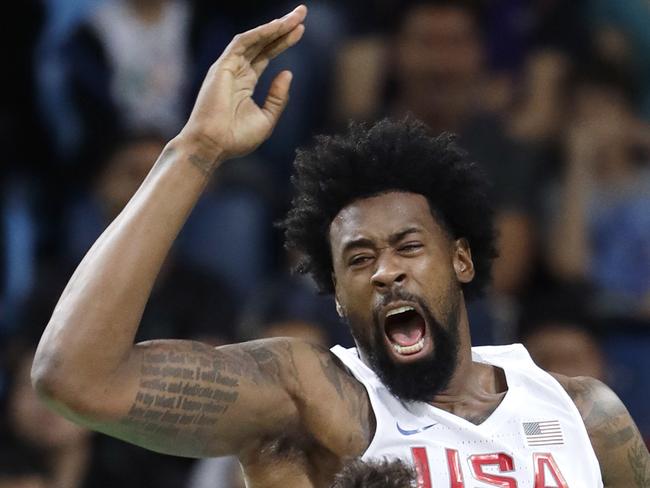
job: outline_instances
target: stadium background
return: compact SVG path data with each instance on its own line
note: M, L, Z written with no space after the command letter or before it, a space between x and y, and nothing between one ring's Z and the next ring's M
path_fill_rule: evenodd
M495 264L493 288L469 309L475 345L524 341L542 366L571 375L585 374L601 378L623 398L646 438L650 440L650 410L647 405L650 370L650 1L646 0L501 0L408 2L404 1L307 1L310 10L305 38L276 62L260 83L263 91L273 73L288 67L295 73L290 104L272 138L252 156L225 164L190 218L160 276L140 329L139 339L167 337L194 338L216 344L277 335L299 335L324 344L352 344L328 297L315 296L310 281L287 274L294 256L286 255L273 222L282 216L290 199L289 176L294 150L317 133L344 128L347 121L415 113L435 131L452 130L492 179L502 257ZM228 460L201 462L159 455L71 426L40 407L27 381L34 346L74 265L133 193L164 144L182 125L205 71L235 33L285 13L293 4L247 0L232 2L157 0L23 0L4 15L1 43L4 63L0 110L1 165L0 189L0 487L235 487L237 468Z

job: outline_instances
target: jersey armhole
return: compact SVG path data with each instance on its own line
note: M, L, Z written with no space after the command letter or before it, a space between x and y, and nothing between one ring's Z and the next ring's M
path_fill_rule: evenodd
M374 447L378 442L379 437L378 433L381 425L386 421L381 413L382 408L374 385L376 378L367 374L361 368L366 366L356 362L361 363L361 359L357 356L356 348L347 349L339 345L337 345L331 348L331 352L337 356L354 377L365 389L370 402L370 407L374 420L374 431L367 447L361 456L361 460L367 460L366 456Z

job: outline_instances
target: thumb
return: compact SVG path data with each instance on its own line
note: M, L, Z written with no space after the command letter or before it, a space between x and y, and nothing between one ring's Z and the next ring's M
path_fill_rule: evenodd
M270 88L263 106L262 110L274 128L289 99L289 90L293 74L289 71L285 70L280 73L276 76L271 84Z

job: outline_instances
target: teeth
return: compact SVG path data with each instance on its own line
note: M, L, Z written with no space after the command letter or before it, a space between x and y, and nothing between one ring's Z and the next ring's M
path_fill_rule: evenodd
M424 338L421 338L418 342L410 346L401 346L397 344L393 343L391 344L396 352L403 355L413 354L422 350L424 346Z
M404 306L394 309L390 310L386 315L386 317L390 317L390 316L410 311L414 310L415 309L411 306Z

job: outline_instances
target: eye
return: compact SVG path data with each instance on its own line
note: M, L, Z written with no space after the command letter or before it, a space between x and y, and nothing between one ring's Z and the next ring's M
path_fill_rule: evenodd
M398 251L402 253L411 253L415 252L423 247L423 244L419 242L409 242L402 245L398 248Z
M348 262L348 265L352 267L364 265L372 259L372 256L368 255L355 255L350 258Z

